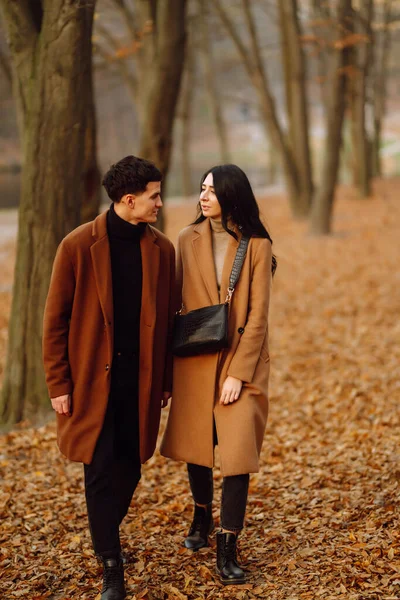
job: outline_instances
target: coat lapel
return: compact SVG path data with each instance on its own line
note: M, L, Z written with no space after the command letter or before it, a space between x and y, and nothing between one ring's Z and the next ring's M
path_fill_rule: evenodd
M219 304L219 299L218 288L216 276L212 245L212 235L208 218L203 221L194 228L195 236L192 241L194 253L197 263L200 272L209 296L211 304Z
M93 268L96 285L101 307L105 321L109 322L113 320L112 278L111 271L111 266L110 245L108 240L106 220L108 213L103 213L97 217L93 223L93 228L92 232L96 240L90 248L90 252L92 256Z
M141 323L151 326L155 323L156 311L157 284L159 275L160 255L160 248L156 242L157 237L149 226L145 230L140 241L142 260L142 293L141 316Z
M107 232L106 219L107 211L98 216L93 223L92 234L96 240L90 248L97 291L108 335L108 341L111 357L113 350L113 306L112 281L111 262L109 242Z

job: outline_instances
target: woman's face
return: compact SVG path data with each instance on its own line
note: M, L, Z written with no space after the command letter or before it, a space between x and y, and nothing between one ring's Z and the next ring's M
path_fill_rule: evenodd
M215 194L214 188L213 175L212 173L209 173L205 179L202 185L202 190L200 194L200 203L203 215L206 217L208 217L216 219L220 219L222 214L221 207Z

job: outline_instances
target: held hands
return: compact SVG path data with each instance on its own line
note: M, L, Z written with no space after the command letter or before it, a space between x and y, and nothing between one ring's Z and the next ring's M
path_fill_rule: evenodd
M51 403L54 410L58 413L62 415L71 416L71 394L67 394L51 399Z
M242 381L238 379L231 376L228 376L225 381L223 385L220 399L219 403L223 405L227 405L236 401L239 397L241 392L242 386Z
M161 407L163 408L167 407L169 399L171 398L172 394L171 392L165 391L163 393L163 397L161 401Z

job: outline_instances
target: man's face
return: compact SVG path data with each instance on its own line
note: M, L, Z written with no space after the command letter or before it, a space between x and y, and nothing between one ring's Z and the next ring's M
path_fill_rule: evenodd
M161 192L161 182L149 182L146 187L146 190L142 193L133 195L132 198L131 211L132 221L150 223L154 223L157 221L158 211L162 206L162 202L160 194Z

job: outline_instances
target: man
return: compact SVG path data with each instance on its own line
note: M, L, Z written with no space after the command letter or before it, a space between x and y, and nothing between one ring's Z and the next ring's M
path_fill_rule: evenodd
M95 551L103 563L102 600L119 600L125 597L123 565L119 535L119 526L127 512L135 489L141 477L141 465L152 456L156 444L161 408L169 402L172 386L172 361L168 351L174 315L173 293L174 289L175 262L173 245L164 235L152 226L162 205L160 194L161 173L151 162L129 155L110 168L102 182L112 202L109 210L71 232L61 243L56 254L44 316L43 351L46 379L53 408L57 414L58 444L61 451L68 459L84 463L85 490L90 530Z

